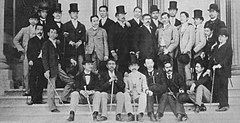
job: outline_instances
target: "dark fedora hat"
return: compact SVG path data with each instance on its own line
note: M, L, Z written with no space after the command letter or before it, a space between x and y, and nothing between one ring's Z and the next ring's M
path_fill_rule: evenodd
M39 2L38 11L49 10L49 4L46 2L41 2L40 4Z
M168 11L169 10L173 9L178 10L177 6L177 2L175 1L171 1L170 0L169 5Z
M213 10L214 10L218 12L220 12L220 11L217 4L210 4L208 11Z
M228 37L229 37L229 33L227 28L221 28L219 31L219 35L224 35Z
M71 12L79 12L78 8L78 4L76 3L71 3L70 6L69 14Z
M158 7L156 6L158 5L152 5L150 8L150 13L154 12L155 11L159 11Z
M62 12L61 7L61 5L62 4L59 3L55 4L55 5L53 9L53 12Z
M126 14L125 10L123 5L119 5L121 6L117 6L116 9L116 14Z
M202 10L198 9L196 10L194 10L194 18L193 16L194 19L197 18L203 19L202 12Z
M180 54L178 58L178 61L183 64L188 64L190 61L190 56L187 54Z

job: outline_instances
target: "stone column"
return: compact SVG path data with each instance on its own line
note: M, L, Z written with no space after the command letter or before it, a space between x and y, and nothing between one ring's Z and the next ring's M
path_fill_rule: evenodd
M5 63L6 60L4 55L3 52L4 36L4 6L5 0L0 0L0 19L1 17L0 22L0 95L4 95L4 91L8 89L10 89L10 85L11 75L10 70L8 65L6 64Z

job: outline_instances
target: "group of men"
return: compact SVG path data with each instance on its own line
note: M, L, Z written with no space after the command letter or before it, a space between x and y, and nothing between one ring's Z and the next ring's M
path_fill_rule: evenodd
M62 13L61 4L56 4L53 10L53 20L46 19L48 12L48 8L41 5L38 13L32 15L29 19L30 25L20 31L14 39L14 43L18 51L24 52L26 65L31 67L25 69L30 71L29 83L31 98L29 105L44 103L42 99L42 92L44 85L43 81L48 81L47 91L48 93L48 104L51 112L59 112L55 103L55 84L57 76L66 83L61 99L63 103L69 103L69 95L70 97L70 115L67 121L73 121L78 103L88 103L92 102L93 106L92 115L94 121L103 121L107 120L107 102L116 102L116 120L121 121L125 120L122 116L124 107L127 114L127 121L143 121L143 116L146 110L151 121L160 121L163 116L166 105L169 104L174 114L180 122L188 119L184 109L183 103L189 99L195 106L194 112L205 111L204 102L219 102L219 107L215 111L225 111L229 108L228 99L228 80L231 76L232 49L229 40L229 34L223 21L218 18L219 10L217 4L211 4L209 7L210 20L203 24L202 10L194 10L194 24L189 23L189 14L184 11L180 13L180 20L176 19L176 15L178 10L176 1L170 1L168 12L162 12L159 20L159 8L155 5L150 6L150 14L142 14L142 9L136 6L133 11L134 15L133 19L127 21L125 17L126 13L123 6L117 6L115 16L117 19L116 23L108 17L108 6L99 6L99 12L101 19L96 15L91 16L90 19L92 26L88 31L83 24L78 21L78 3L71 3L69 13L71 20L62 25L61 20ZM154 103L158 103L158 108L156 114L154 111ZM20 37L24 38L22 44L19 43ZM211 79L213 75L214 79L214 88ZM136 111L136 103L138 103L138 107Z

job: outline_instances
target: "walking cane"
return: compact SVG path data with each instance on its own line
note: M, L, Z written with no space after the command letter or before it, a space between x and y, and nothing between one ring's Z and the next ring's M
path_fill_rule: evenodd
M113 90L114 92L113 88L114 90L114 85L115 81L112 81L111 94L111 98L110 107L110 111L112 111L113 99Z
M87 98L88 108L89 106L90 116L92 120L92 111L93 113L91 106L89 98L89 94L86 98ZM84 88L84 89L87 94L87 89L85 85Z
M169 92L171 92L173 97L174 97L175 100L177 100L176 96L174 95L170 88L168 88Z
M213 74L212 83L211 91L210 100L210 107L212 107L213 95L214 84L215 82L214 83L215 79L215 70L213 70Z
M54 91L57 97L58 97L61 104L64 105L64 104L61 98L55 88L51 82L49 78L47 78L48 82Z

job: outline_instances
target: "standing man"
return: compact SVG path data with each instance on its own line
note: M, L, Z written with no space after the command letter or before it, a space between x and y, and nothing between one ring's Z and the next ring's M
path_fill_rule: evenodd
M93 115L93 119L95 122L98 118L98 116L101 100L101 93L99 92L101 87L101 84L98 76L99 75L92 72L93 65L93 61L89 59L87 59L81 64L83 64L84 70L79 74L75 77L75 91L71 93L70 110L70 115L68 119L66 120L70 121L74 121L76 110L77 107L79 102L84 103L86 103L88 97L90 100L94 100L92 101L93 107L93 112L92 117ZM84 85L85 87L86 85L86 91L85 89Z
M179 27L181 25L181 21L176 18L176 15L178 11L177 4L177 2L175 1L170 1L169 4L169 8L168 9L170 16L170 24L174 26Z
M205 25L212 25L213 29L213 38L214 36L217 40L219 33L218 35L220 28L226 27L225 23L218 18L218 16L220 12L220 11L217 4L211 4L209 7L208 12L209 10L209 14L210 20L205 23Z
M158 20L159 14L159 10L157 6L158 5L152 5L150 8L151 20L151 24L150 25L153 30L152 34L153 33L154 35L156 31L159 26L163 24Z
M183 78L180 74L173 71L173 67L171 61L166 61L164 64L164 78L167 85L167 90L162 96L160 100L160 102L158 112L158 119L161 119L165 110L167 104L169 104L172 111L179 121L186 121L188 118L183 105L179 100L179 95L183 93L186 87L186 83L184 82Z
M134 50L138 55L139 53L140 66L142 70L144 62L144 61L147 57L151 57L151 58L155 59L157 51L157 43L156 39L154 35L155 35L153 28L152 29L150 25L151 23L151 15L147 14L144 14L143 17L143 26L141 26L137 33L135 37L134 45Z
M175 55L174 52L177 47L179 43L179 36L178 31L176 27L170 24L170 16L167 12L163 12L161 15L162 20L163 24L163 26L161 26L157 29L156 34L158 45L158 63L159 63L158 67L163 68L163 61L162 56L167 55L171 56L172 59L176 57L173 56Z
M202 16L202 11L200 10L194 10L194 22L196 27L195 32L195 37L196 35L195 42L193 48L193 58L191 59L194 59L198 57L202 54L203 48L206 44L206 40L204 31L204 27L203 23L204 19Z
M128 27L126 22L127 22L125 17L126 13L124 7L125 6L117 6L116 8L116 12L115 16L117 19L117 21L114 26L112 32L111 30L109 37L110 35L110 43L112 40L113 44L113 50L111 50L111 54L117 62L119 66L118 67L119 72L120 72L124 73L128 71L128 64L130 52L130 46L129 42L130 38L130 28Z
M23 95L25 96L29 95L29 85L28 87L29 82L28 78L29 66L28 60L26 55L27 53L28 41L36 35L35 31L36 27L36 25L38 22L38 16L37 14L33 14L29 17L29 21L30 25L21 29L18 33L14 38L13 41L14 46L17 48L18 52L22 52L21 59L23 62L23 69L24 83L26 91ZM22 43L21 41L22 38Z
M227 28L221 28L219 31L219 35L218 39L219 43L214 49L212 57L210 60L210 62L209 69L205 72L208 73L210 76L210 69L214 69L212 70L215 71L215 75L214 82L216 86L216 89L214 93L217 93L219 104L218 109L215 110L218 111L227 111L229 107L228 98L228 78L232 77L231 76L232 55L232 49L230 41L229 43L229 38L230 34L228 32Z
M47 25L49 22L48 17L47 19L49 7L47 2L41 2L39 5L38 13L39 19L39 23L43 25L44 31L43 29L44 33L44 39L46 39L47 41L48 37L47 32L48 28L47 30Z
M101 75L102 89L101 88L102 94L101 92L102 97L101 100L102 114L99 120L99 121L103 121L107 120L107 103L110 98L111 98L114 100L116 100L116 121L121 121L123 120L122 116L122 112L124 104L124 98L125 84L123 80L123 74L116 70L116 61L112 59L108 59L106 67L109 69L99 74ZM111 93L113 93L113 97L111 97ZM113 90L112 91L112 86L113 86ZM114 87L113 85L111 84L114 84Z
M163 78L163 73L162 69L158 70L154 68L154 63L153 59L149 58L148 57L145 61L144 65L147 69L148 70L144 71L144 75L145 75L147 79L147 83L149 90L153 92L153 96L147 95L147 108L148 116L149 116L151 121L157 121L161 119L157 116L159 115L158 110L156 114L154 112L154 103L156 99L158 103L161 100L159 100L164 92L166 92L167 88L166 89L166 84ZM158 105L158 109L160 109L160 105Z
M99 68L100 63L102 63L104 61L108 60L109 53L107 39L107 34L105 30L103 28L99 27L99 19L97 15L94 15L90 17L90 20L92 24L92 26L88 31L87 29L86 36L86 49L85 47L86 55L88 55L94 62L94 66L93 71L97 71L95 72L99 71L97 70L102 71Z
M184 79L184 81L190 80L191 78L191 74L190 61L186 62L185 61L186 57L187 59L191 59L191 51L193 46L195 42L195 33L194 26L190 23L188 23L189 18L189 14L186 12L182 12L180 13L181 23L182 23L179 29L180 37L179 45L178 58L178 71L182 76Z
M134 36L136 35L137 30L139 30L139 29L143 24L141 20L142 18L141 19L142 13L142 8L138 7L135 7L133 11L134 15L133 19L132 19L128 21L130 24L131 25L130 30L130 35L131 39L130 44L131 42L130 46L131 44L131 51L133 51L133 46L134 48L133 44L135 43L132 43L136 40L134 40ZM136 52L131 52L134 53Z
M82 62L84 58L85 53L84 49L84 45L86 37L86 30L84 25L77 20L78 18L78 12L79 12L77 3L71 3L70 6L70 10L68 11L70 16L71 20L65 23L63 29L64 34L67 35L66 40L66 50L65 55L67 60L68 59L71 63L72 69L76 69L74 70L77 71L82 72L83 70ZM75 67L78 66L78 68Z
M110 37L110 32L115 24L115 22L108 17L108 7L104 5L102 6L100 6L99 9L99 13L101 18L99 22L99 27L104 28L107 33L107 39L109 52L111 52L112 49L113 51L113 41L112 43L109 37Z
M28 45L27 53L27 57L29 62L29 66L32 68L28 71L30 72L29 80L29 84L31 97L31 101L27 103L29 104L27 105L38 104L44 104L42 96L44 85L45 85L44 82L46 82L46 78L44 76L44 70L42 62L42 46L44 42L43 35L43 25L39 24L37 24L36 27L36 36L30 39Z

